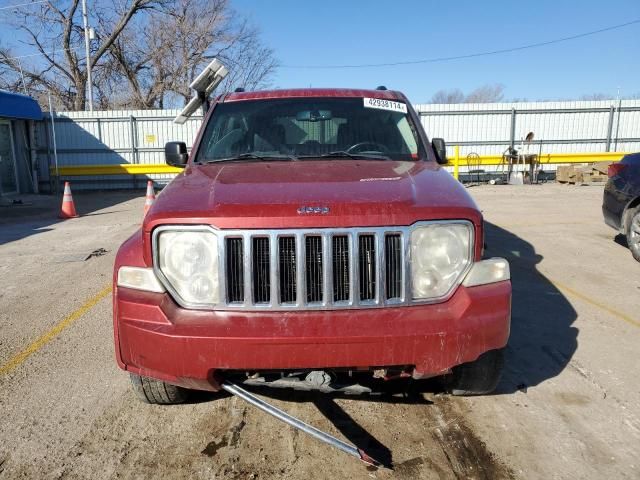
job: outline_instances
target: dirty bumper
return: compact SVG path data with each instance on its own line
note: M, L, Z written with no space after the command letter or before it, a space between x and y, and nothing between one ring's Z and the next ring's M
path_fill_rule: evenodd
M182 309L168 295L119 288L114 296L116 353L120 367L131 372L160 379L189 388L220 390L219 373L224 370L258 371L267 370L352 368L363 369L378 367L409 366L416 379L445 373L456 365L474 360L485 351L504 347L509 337L511 286L509 281L469 288L460 287L446 303L406 307L304 312L254 312L198 311Z

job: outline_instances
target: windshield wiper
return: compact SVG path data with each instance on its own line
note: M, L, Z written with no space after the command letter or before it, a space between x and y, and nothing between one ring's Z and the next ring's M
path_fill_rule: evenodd
M244 153L233 157L229 157L216 159L206 160L199 163L209 164L221 162L234 162L252 160L264 161L281 160L290 160L295 161L299 159L293 155L283 154L262 154L262 155L254 153Z
M346 151L335 151L324 154L299 156L300 159L311 158L326 158L341 157L345 157L353 159L374 160L391 160L391 158L381 153L380 154L374 153L350 153Z

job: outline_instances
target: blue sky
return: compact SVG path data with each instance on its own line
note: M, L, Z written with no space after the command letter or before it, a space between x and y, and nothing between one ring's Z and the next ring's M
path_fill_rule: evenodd
M323 70L284 68L285 65L315 65L380 63L459 55L512 47L555 39L640 19L640 0L525 1L431 1L325 0L313 2L298 0L233 0L234 9L247 16L261 29L264 41L273 48L281 65L273 81L275 87L374 87L382 84L402 91L415 103L427 101L437 89L461 88L465 93L484 84L502 83L507 98L548 99L576 98L583 94L604 93L615 97L619 86L622 95L640 94L640 24L554 45L499 55L439 63L373 68Z

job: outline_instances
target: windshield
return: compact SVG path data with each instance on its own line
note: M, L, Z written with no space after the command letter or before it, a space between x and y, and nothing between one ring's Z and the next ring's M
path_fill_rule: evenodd
M203 163L241 158L248 159L298 159L324 157L334 157L406 160L418 159L418 137L404 102L361 98L294 98L230 102L217 105L208 123L195 161Z

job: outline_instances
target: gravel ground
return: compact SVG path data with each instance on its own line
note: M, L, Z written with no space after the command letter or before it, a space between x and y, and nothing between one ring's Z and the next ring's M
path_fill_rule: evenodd
M31 206L0 207L0 473L0 478L382 478L640 478L640 390L637 383L638 359L640 266L601 219L602 187L571 187L552 184L537 186L485 186L469 188L488 220L488 255L506 257L511 261L514 290L513 322L505 373L495 395L460 399L441 394L429 383L417 385L409 394L380 397L343 398L312 394L258 391L260 395L299 418L366 449L394 468L373 469L284 425L232 396L200 393L191 404L169 407L139 404L128 385L128 376L117 368L113 354L110 295L98 295L109 284L115 249L140 223L144 199L142 193L110 193L75 195L81 218L61 222L55 219L59 199L34 196ZM46 337L49 342L32 343L64 321L65 328ZM82 260L85 256L101 248L107 253ZM13 360L27 348L30 354Z

